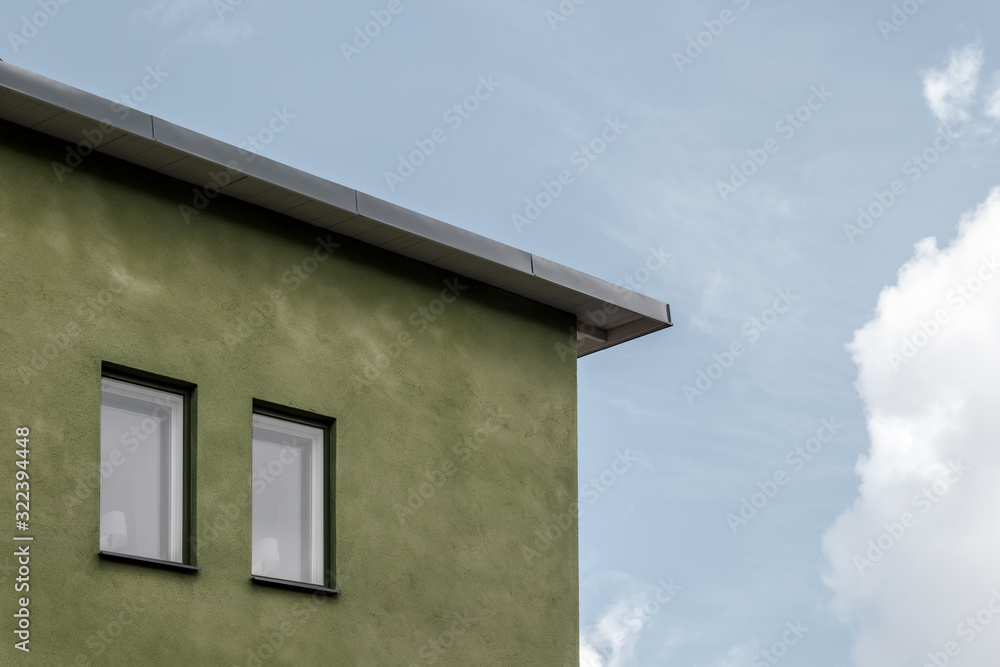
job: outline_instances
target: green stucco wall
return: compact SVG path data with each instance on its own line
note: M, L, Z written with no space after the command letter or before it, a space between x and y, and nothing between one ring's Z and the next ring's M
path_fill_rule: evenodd
M576 362L555 353L574 324L571 316L473 281L431 322L419 309L434 309L451 274L224 197L185 225L177 206L192 201L192 186L95 154L58 180L51 163L65 161L66 144L4 123L0 125L0 432L7 454L0 457L1 539L14 545L14 427L30 426L31 522L30 655L14 649L16 558L0 555L0 607L6 620L0 665L570 665L578 662L578 546L570 509L576 498ZM97 557L100 378L105 361L197 384L194 465L196 562L204 571L190 575L101 560ZM250 584L250 430L253 398L336 418L335 527L335 584L344 591L338 599L318 604L307 594ZM341 245L325 258L317 239Z

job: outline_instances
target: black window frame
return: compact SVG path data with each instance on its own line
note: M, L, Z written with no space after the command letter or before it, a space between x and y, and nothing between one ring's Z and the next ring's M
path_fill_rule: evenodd
M339 595L342 591L336 588L336 535L335 531L336 515L335 473L336 469L336 418L260 399L254 398L252 403L249 440L252 460L253 417L258 415L291 422L320 429L323 434L322 445L323 449L322 476L323 481L322 506L324 510L322 543L323 549L323 581L322 585L250 574L252 584L331 596Z
M177 562L98 550L98 557L104 560L171 570L186 573L196 573L202 570L197 564L194 534L196 519L195 475L197 384L107 361L101 361L101 381L109 379L163 392L181 395L183 399L181 444L182 450L181 474L182 478L181 490L182 496L181 525L182 562Z

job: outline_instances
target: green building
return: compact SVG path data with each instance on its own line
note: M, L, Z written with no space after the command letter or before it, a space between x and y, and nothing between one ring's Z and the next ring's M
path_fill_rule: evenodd
M576 359L670 326L669 308L661 302L15 67L0 62L0 360L4 372L0 419L7 445L2 482L8 556L0 556L0 603L10 628L0 653L3 665L572 665L578 662Z

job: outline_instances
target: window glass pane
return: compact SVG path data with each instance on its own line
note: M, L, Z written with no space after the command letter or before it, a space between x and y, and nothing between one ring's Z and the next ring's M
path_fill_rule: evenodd
M322 477L323 429L259 415L254 415L252 458L253 473L252 538L252 574L275 578L323 585L323 482Z
M104 379L102 383L101 434L101 489L100 550L125 554L181 562L183 553L181 536L183 503L182 482L183 435L182 431L183 397L114 380Z

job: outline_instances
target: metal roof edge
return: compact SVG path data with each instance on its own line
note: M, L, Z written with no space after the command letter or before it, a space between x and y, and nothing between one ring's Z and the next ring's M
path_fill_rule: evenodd
M582 272L567 266L533 255L533 267L535 275L552 283L564 286L605 302L664 323L670 324L667 304L639 293ZM597 322L587 322L598 326Z
M71 142L69 130L51 129L50 118L59 126L64 116L76 130L78 124L102 124L160 147L167 159L150 163L126 153L116 157L201 186L205 173L212 165L246 176L239 181L259 188L280 188L294 202L279 210L266 199L255 201L239 194L239 188L222 188L222 192L270 210L296 217L296 207L310 210L298 219L323 227L323 221L358 220L372 228L440 248L441 258L420 260L448 268L465 266L473 277L516 294L576 315L579 321L596 333L580 350L579 357L673 325L668 304L481 235L416 212L166 121L61 83L0 60L0 87L9 91L0 108L0 117L28 128L40 127L39 131ZM409 250L387 250L401 254L409 254ZM114 156L113 149L96 148Z
M357 214L356 195L354 190L268 158L258 153L235 146L153 116L153 139L158 143L244 174L353 213Z
M458 250L531 275L531 257L529 253L489 238L361 192L357 190L358 214L375 221L395 227Z
M73 113L121 130L149 139L153 139L151 116L142 112L48 78L4 61L0 61L0 80L5 87L30 98L60 107Z

